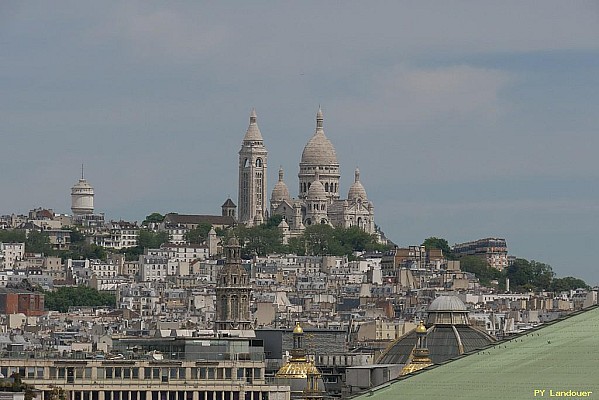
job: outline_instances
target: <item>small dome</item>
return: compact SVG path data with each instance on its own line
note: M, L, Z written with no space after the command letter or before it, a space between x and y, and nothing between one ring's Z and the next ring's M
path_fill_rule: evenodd
M246 133L243 140L244 142L248 141L250 142L259 141L263 141L263 139L259 128L257 124L257 114L253 108L250 118L250 123Z
M296 322L296 325L293 331L294 334L303 334L303 328L301 327L299 322Z
M363 201L367 201L367 196L366 191L360 181L359 174L359 169L356 168L355 173L355 180L349 190L348 195L348 200L352 201L356 201L359 199Z
M273 188L271 195L271 201L278 201L289 200L290 196L289 191L287 186L283 180L283 169L282 166L279 170L279 179Z
M308 361L303 360L301 361L291 361L283 365L278 371L275 376L278 378L302 378L304 379L308 377L308 375L315 375L320 376L320 372L315 366L315 365Z
M467 309L463 302L456 296L439 296L429 306L427 311L430 312L446 311L461 312L467 311Z
M338 163L335 150L332 144L325 135L322 125L323 119L321 110L319 109L317 116L317 125L316 132L308 142L304 148L301 159L301 164L324 165L337 165Z
M327 194L324 187L320 181L319 180L315 180L315 181L311 183L310 187L308 190L307 195L307 199L318 200L322 200L327 199Z

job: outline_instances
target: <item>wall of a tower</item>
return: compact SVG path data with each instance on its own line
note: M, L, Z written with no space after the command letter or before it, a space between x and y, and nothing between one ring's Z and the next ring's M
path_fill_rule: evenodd
M239 181L238 216L239 222L251 225L257 215L265 217L267 213L267 150L263 145L255 146L250 144L244 143L239 153Z
M76 187L73 187L71 193L71 209L74 215L92 214L94 210L94 193L93 188L89 187L80 188Z

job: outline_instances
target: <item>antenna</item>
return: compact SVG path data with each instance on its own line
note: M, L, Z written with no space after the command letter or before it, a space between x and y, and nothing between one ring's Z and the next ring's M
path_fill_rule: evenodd
M84 165L82 162L81 169L81 178L83 181L84 177Z

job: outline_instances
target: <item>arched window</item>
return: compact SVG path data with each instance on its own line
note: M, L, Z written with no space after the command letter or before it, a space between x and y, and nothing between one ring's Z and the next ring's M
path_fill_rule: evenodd
M236 320L239 319L239 304L238 297L235 295L233 295L231 299L231 317Z
M327 181L325 184L325 191L328 192L329 192L329 184Z
M247 168L248 166L249 168L249 159L246 158L244 161L244 162L243 166Z
M262 167L262 162L261 158L257 158L259 159L256 159L256 167Z
M220 315L224 318L226 318L228 314L228 305L227 298L226 296L222 296L221 299L221 311Z

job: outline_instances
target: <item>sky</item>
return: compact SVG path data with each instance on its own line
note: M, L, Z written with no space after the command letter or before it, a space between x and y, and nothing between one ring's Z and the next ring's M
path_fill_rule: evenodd
M429 236L443 237L451 244L489 237L505 237L510 254L551 264L557 276L576 276L594 285L599 283L599 268L594 250L599 228L599 3L592 1L380 1L222 2L86 1L24 2L0 1L0 214L25 213L38 206L69 214L71 189L85 163L85 177L95 188L95 208L109 219L140 221L153 211L220 215L220 206L229 196L237 203L237 156L254 107L268 154L268 191L272 190L281 165L292 196L297 196L299 162L303 148L314 132L316 111L322 105L325 133L335 147L342 172L340 193L347 194L356 166L376 213L376 224L399 246L418 245Z

